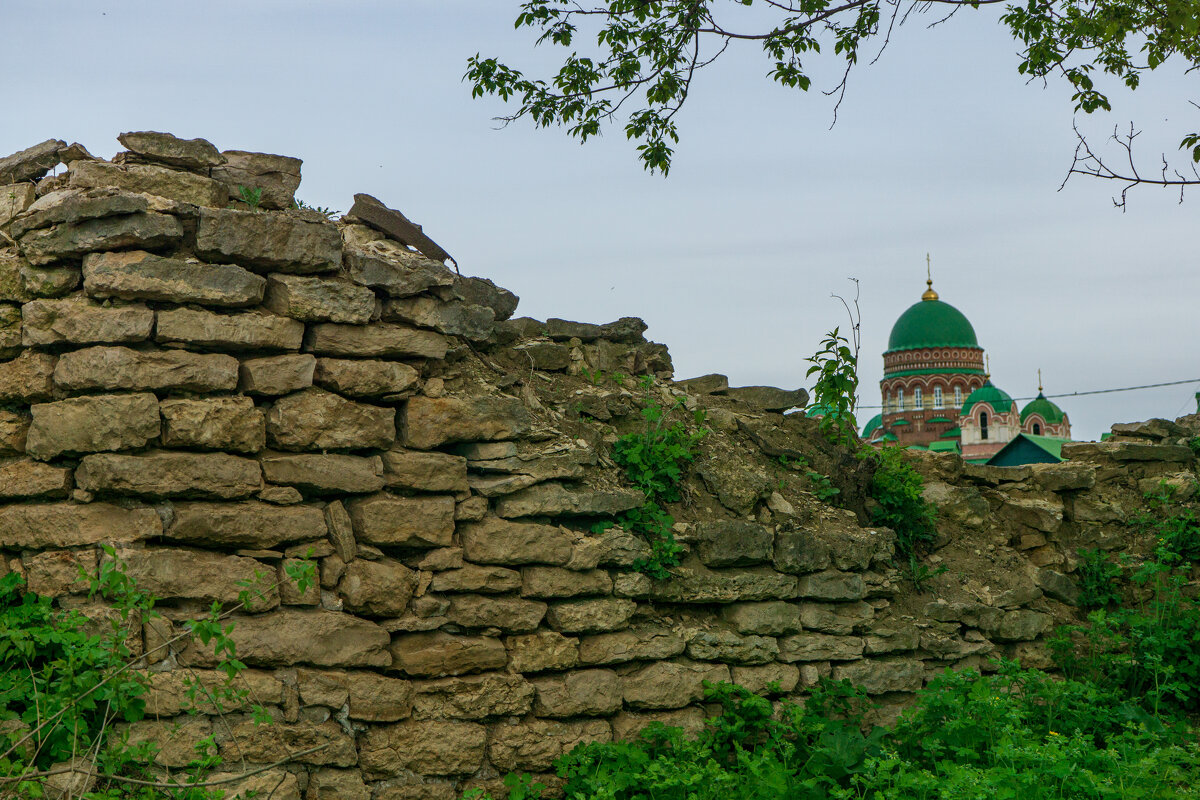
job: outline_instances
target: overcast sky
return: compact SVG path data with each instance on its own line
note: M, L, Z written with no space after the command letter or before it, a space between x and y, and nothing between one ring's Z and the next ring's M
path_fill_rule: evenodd
M924 290L926 252L931 253L936 290L968 316L991 359L994 382L1015 397L1036 394L1036 370L1042 368L1047 394L1199 378L1200 298L1197 241L1200 191L1180 205L1170 191L1136 189L1125 214L1111 208L1115 186L1076 177L1059 193L1074 148L1070 94L1061 86L1028 85L1016 72L1016 48L992 6L928 30L932 15L918 15L898 32L878 64L855 71L835 127L829 98L775 87L764 77L770 65L754 47L731 51L725 62L700 74L680 120L683 138L668 179L645 174L619 129L588 145L521 123L497 131L498 101L473 99L462 77L470 54L500 55L514 66L549 66L555 53L533 51L529 34L513 31L516 0L222 0L218 2L3 0L1 156L53 136L83 143L96 155L112 157L120 131L150 129L209 139L220 148L275 152L304 159L302 200L346 211L355 192L369 192L404 212L456 257L464 273L489 277L522 297L518 314L601 322L632 314L648 321L650 338L669 345L679 378L721 371L736 385L805 386L805 361L826 331L847 321L832 293L853 292L850 276L862 281L862 403L878 405L883 352L892 323ZM1115 124L1145 128L1140 151L1148 168L1200 124L1200 113L1186 101L1200 96L1200 76L1175 71L1148 81L1135 93L1114 92L1114 113L1080 122L1099 142ZM1189 413L1196 384L1062 401L1077 438L1095 438L1113 422ZM837 77L831 66L813 69L817 85L829 88Z

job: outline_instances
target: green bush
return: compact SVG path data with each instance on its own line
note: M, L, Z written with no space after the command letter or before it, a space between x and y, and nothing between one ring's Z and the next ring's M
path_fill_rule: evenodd
M1077 580L1080 591L1078 605L1085 609L1097 609L1119 604L1121 600L1120 580L1123 573L1120 565L1109 561L1104 551L1097 549L1081 549L1077 552L1081 558L1076 572Z
M896 533L896 555L904 560L911 560L925 551L936 539L936 508L923 498L924 478L905 459L901 448L884 446L878 449L864 448L861 452L863 457L874 461L875 469L867 494L876 504L869 510L872 524L888 527Z

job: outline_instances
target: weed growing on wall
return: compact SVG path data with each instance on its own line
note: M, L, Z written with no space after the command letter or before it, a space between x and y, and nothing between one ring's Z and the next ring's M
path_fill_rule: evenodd
M145 713L146 675L139 656L129 644L141 635L142 622L157 618L153 597L139 589L112 548L105 546L100 567L94 574L80 573L89 599L103 605L106 613L97 619L56 607L52 599L29 592L18 572L0 577L0 797L38 798L59 795L46 782L90 772L89 788L71 793L82 800L218 800L225 795L205 780L221 762L211 735L198 743L192 764L167 778L147 770L156 753L150 742L133 745L114 733L114 724L140 721ZM222 686L208 687L190 676L183 681L189 703L220 707L245 704L248 693L235 682L245 666L237 658L229 615L261 600L265 591L261 574L244 583L238 604L228 609L215 602L205 617L185 623L185 632L159 647L165 648L190 636L211 648L226 679ZM289 564L286 573L302 593L313 582L316 568L310 560ZM272 722L266 708L253 707L256 722Z
M682 400L670 406L662 406L649 395L653 380L646 375L641 382L647 396L642 410L643 424L642 430L621 436L613 445L613 458L625 471L626 477L645 495L646 501L644 505L621 516L618 521L622 527L643 537L651 547L651 556L634 564L635 569L657 579L669 577L669 568L678 564L681 548L676 542L672 528L674 520L663 505L681 500L680 487L687 468L695 459L699 442L708 432L703 411L696 411L691 428L682 420L683 411Z
M905 560L918 556L936 540L936 508L923 498L924 481L920 473L905 460L903 453L899 448L885 446L878 449L864 448L861 452L864 457L872 460L876 466L867 495L876 503L870 510L871 523L891 528L896 534L896 555Z
M817 375L813 390L813 404L822 408L824 413L819 422L821 432L834 443L851 444L856 438L857 425L854 414L858 386L857 359L846 338L839 334L839 328L834 328L821 343L822 348L805 360L812 364L805 376Z
M1104 551L1097 549L1079 549L1078 554L1080 559L1076 572L1076 578L1080 591L1077 603L1083 609L1100 609L1119 604L1121 600L1120 583L1123 573L1121 566L1109 560Z

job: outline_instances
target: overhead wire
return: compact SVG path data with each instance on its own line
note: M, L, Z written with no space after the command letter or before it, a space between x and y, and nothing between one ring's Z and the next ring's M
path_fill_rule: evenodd
M1129 391L1179 385L1200 383L1200 378L1156 383L1134 386L1051 394L1042 394L1046 399L1055 398L1076 397ZM883 409L884 405L869 405L861 404L856 407L863 409ZM1036 399L1037 395L1011 398L1015 401L1031 400Z

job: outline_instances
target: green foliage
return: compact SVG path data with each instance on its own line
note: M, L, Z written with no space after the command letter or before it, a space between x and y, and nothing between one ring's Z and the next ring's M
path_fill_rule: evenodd
M621 526L644 537L652 549L651 556L634 564L635 569L657 579L667 578L670 567L677 565L682 548L675 541L673 530L674 520L662 504L677 502L681 499L680 487L687 467L694 461L699 443L708 432L703 411L699 410L693 415L694 429L690 429L679 417L683 407L681 400L666 409L649 396L651 380L645 377L641 382L648 394L642 413L644 423L642 430L620 437L613 446L613 458L625 471L626 476L646 497L646 504L622 515L619 520Z
M561 48L561 66L548 78L532 78L492 57L471 56L465 76L474 97L493 95L516 106L508 121L527 116L538 127L561 126L582 143L600 134L606 125L623 124L626 137L637 142L638 156L645 169L667 175L679 136L675 117L689 96L695 74L740 46L761 48L768 77L785 88L809 91L814 70L843 77L826 93L841 96L863 47L883 50L911 15L928 9L891 0L812 1L786 4L772 0L695 0L688 2L613 0L579 3L572 0L522 0L514 27L535 33L535 44ZM1136 90L1144 73L1169 63L1182 72L1200 66L1200 1L1170 0L1153 4L1128 0L1030 0L1006 5L1001 21L1018 44L1018 73L1034 78L1062 77L1072 89L1072 101L1077 111L1111 110L1108 94L1099 84L1103 77ZM950 13L992 5L988 0L943 0ZM1188 133L1179 146L1200 162L1200 133ZM812 66L823 55L830 65Z
M1119 582L1122 576L1122 569L1120 565L1109 561L1104 551L1097 549L1080 549L1078 553L1080 558L1076 573L1077 581L1080 591L1078 605L1085 609L1097 609L1119 604L1122 598L1119 586Z
M867 494L876 504L870 509L871 523L891 528L896 534L896 555L905 560L919 554L936 540L936 508L923 497L924 479L906 460L900 448L885 446L877 449L865 448L860 452L861 456L874 461L875 469Z
M909 570L909 578L913 582L915 591L920 593L924 592L928 583L934 578L948 572L948 567L942 564L934 569L921 562L915 554L910 554L908 566Z
M813 404L822 406L826 410L819 423L821 432L833 442L846 444L855 440L857 425L854 414L855 400L859 381L857 375L857 359L846 338L839 335L839 328L834 328L822 342L822 348L805 360L813 365L806 371L806 376L817 375L813 391Z
M263 189L259 188L252 188L240 185L238 187L238 197L235 199L245 205L250 210L256 212L260 210Z
M841 492L840 488L833 486L832 482L829 477L813 470L806 470L804 474L808 479L812 485L814 494L823 502L829 503L839 496Z
M329 207L315 206L309 204L299 199L294 200L293 208L300 210L304 210L313 211L320 214L330 221L341 215L341 212L333 209Z
M916 703L889 729L866 725L867 696L845 682L822 681L803 705L785 701L777 706L733 684L707 685L708 700L722 709L696 735L653 722L636 741L583 744L555 762L567 800L948 800L1004 798L1008 800L1172 800L1198 797L1194 787L1200 774L1200 752L1191 731L1163 723L1119 693L1090 683L1059 679L1037 671L1020 669L1016 662L1001 662L992 676L972 670L947 671L917 694ZM525 788L513 800L531 797ZM529 786L525 777L512 785Z

